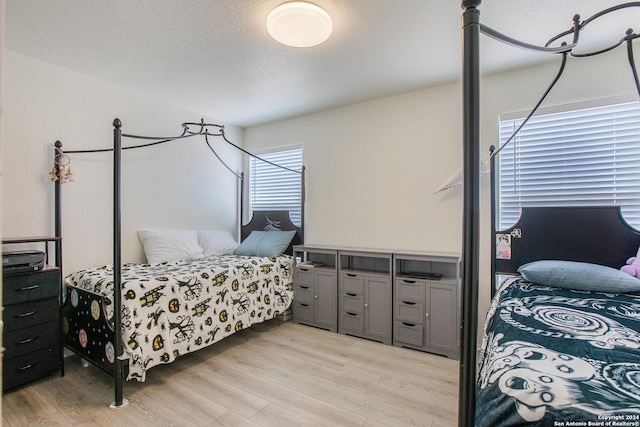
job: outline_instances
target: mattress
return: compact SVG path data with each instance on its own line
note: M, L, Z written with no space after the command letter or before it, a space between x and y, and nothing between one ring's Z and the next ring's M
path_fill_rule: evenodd
M123 264L122 269L122 315L123 359L128 360L128 378L144 381L147 370L159 364L169 363L181 355L203 348L253 324L275 318L290 306L293 296L293 258L287 255L276 257L254 257L227 255L209 257L193 261L183 261L158 264ZM111 364L114 356L113 344L107 341L102 346L104 327L94 325L96 320L111 320L113 316L113 268L109 265L76 272L65 278L67 303L74 307L87 307L86 322L77 316L63 319L63 332L81 348L99 342Z
M476 426L503 426L526 425L553 426L565 425L640 426L640 296L629 294L610 294L570 290L537 285L519 279L504 285L492 300L485 325L476 390Z

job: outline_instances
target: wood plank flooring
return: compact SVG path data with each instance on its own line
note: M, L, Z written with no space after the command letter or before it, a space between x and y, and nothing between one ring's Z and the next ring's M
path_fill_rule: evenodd
M108 409L113 397L112 377L92 366L82 368L77 356L66 357L64 378L54 375L3 395L3 425L11 427L34 426L254 426L425 426L440 427L457 425L458 385L458 362L426 353L400 348L278 320L255 326L263 331L249 329L235 334L208 348L182 357L170 365L161 365L150 370L144 383L126 382L123 389L130 405L117 410Z

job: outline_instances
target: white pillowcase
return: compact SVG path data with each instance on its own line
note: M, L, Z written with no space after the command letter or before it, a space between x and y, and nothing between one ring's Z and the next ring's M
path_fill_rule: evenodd
M204 256L219 255L227 255L232 254L239 244L228 231L197 231L198 242L204 252Z
M196 232L192 230L138 230L138 234L139 238L142 243L147 260L147 262L153 264L171 261L192 260L200 258L204 256L204 250L198 243L198 237Z

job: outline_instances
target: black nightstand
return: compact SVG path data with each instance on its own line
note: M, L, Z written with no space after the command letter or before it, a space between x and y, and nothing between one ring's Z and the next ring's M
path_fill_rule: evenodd
M14 272L3 268L3 303L4 307L3 318L3 344L5 348L3 356L3 390L7 390L40 378L57 371L64 375L63 349L61 344L60 305L62 276L61 267L48 265L50 241L54 243L56 264L58 265L61 239L56 237L36 237L30 238L3 239L2 244L41 244L45 246L45 267L38 270L22 272Z

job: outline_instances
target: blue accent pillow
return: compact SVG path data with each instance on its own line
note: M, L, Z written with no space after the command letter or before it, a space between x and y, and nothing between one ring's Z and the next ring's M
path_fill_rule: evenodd
M288 248L296 233L295 229L290 231L252 231L248 237L235 249L234 255L257 256L269 256L273 257L281 255Z
M640 279L635 278L619 270L610 267L588 263L556 260L542 260L525 264L519 267L518 271L526 281L538 284L576 290L615 293L631 293L640 292Z

